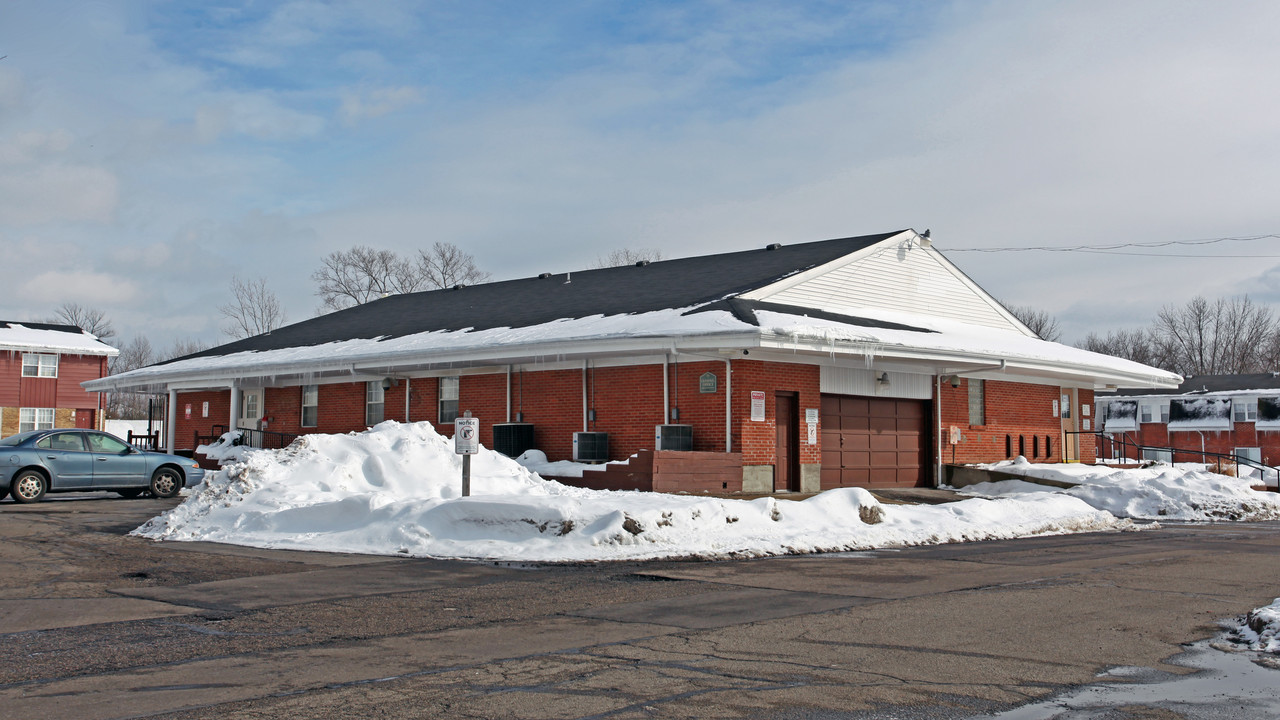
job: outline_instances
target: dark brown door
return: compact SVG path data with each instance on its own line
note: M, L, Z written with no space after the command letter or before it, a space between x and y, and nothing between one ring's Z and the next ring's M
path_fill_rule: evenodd
M83 429L94 429L95 411L91 410L80 409L76 411L76 427Z
M775 400L776 452L776 461L774 477L774 491L799 490L799 431L798 398L795 392L777 392Z
M929 406L927 401L823 394L821 399L822 455L821 486L823 490L842 487L929 486Z

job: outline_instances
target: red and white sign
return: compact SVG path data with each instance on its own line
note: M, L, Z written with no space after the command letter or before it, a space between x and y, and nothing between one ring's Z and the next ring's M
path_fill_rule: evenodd
M762 422L765 421L765 403L766 393L763 391L750 391L750 421Z
M192 404L188 403L185 406L185 419L190 420L192 417Z

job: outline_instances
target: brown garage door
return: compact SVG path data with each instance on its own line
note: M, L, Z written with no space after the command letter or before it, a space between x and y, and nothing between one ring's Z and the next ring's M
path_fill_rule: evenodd
M928 486L929 408L928 401L823 394L821 398L822 458L821 485L824 490L841 487Z

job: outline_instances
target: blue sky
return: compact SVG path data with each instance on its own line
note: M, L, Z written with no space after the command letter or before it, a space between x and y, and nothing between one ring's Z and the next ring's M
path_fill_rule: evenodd
M160 347L180 337L217 341L231 274L268 278L294 321L310 317L319 305L310 276L324 254L360 243L407 253L440 240L461 245L498 279L579 268L618 247L653 247L673 257L916 227L932 229L936 246L1002 300L1044 308L1058 317L1071 341L1089 332L1144 324L1167 302L1245 292L1270 303L1280 300L1280 258L1275 240L1229 244L1242 258L1183 258L1077 253L949 253L949 249L1160 241L1280 233L1280 92L1271 76L1280 63L1280 7L1272 2L662 2L10 2L0 7L0 162L0 250L18 272L0 307L4 319L44 319L64 300L100 307L125 339L142 332ZM1229 252L1214 245L1187 253Z

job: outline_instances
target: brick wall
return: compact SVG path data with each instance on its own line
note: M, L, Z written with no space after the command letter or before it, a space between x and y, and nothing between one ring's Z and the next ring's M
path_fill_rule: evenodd
M941 388L943 463L987 463L1022 455L1034 462L1063 462L1063 420L1053 415L1053 405L1062 392L1059 387L987 380L984 384L985 425L969 425L969 379L962 379L958 388L944 382ZM1095 458L1095 443L1092 434L1080 435L1078 461L1093 462ZM1079 390L1079 405L1092 404L1094 393L1090 390ZM949 431L952 426L959 427L963 439L956 445L950 444ZM1090 416L1091 428L1096 419Z

